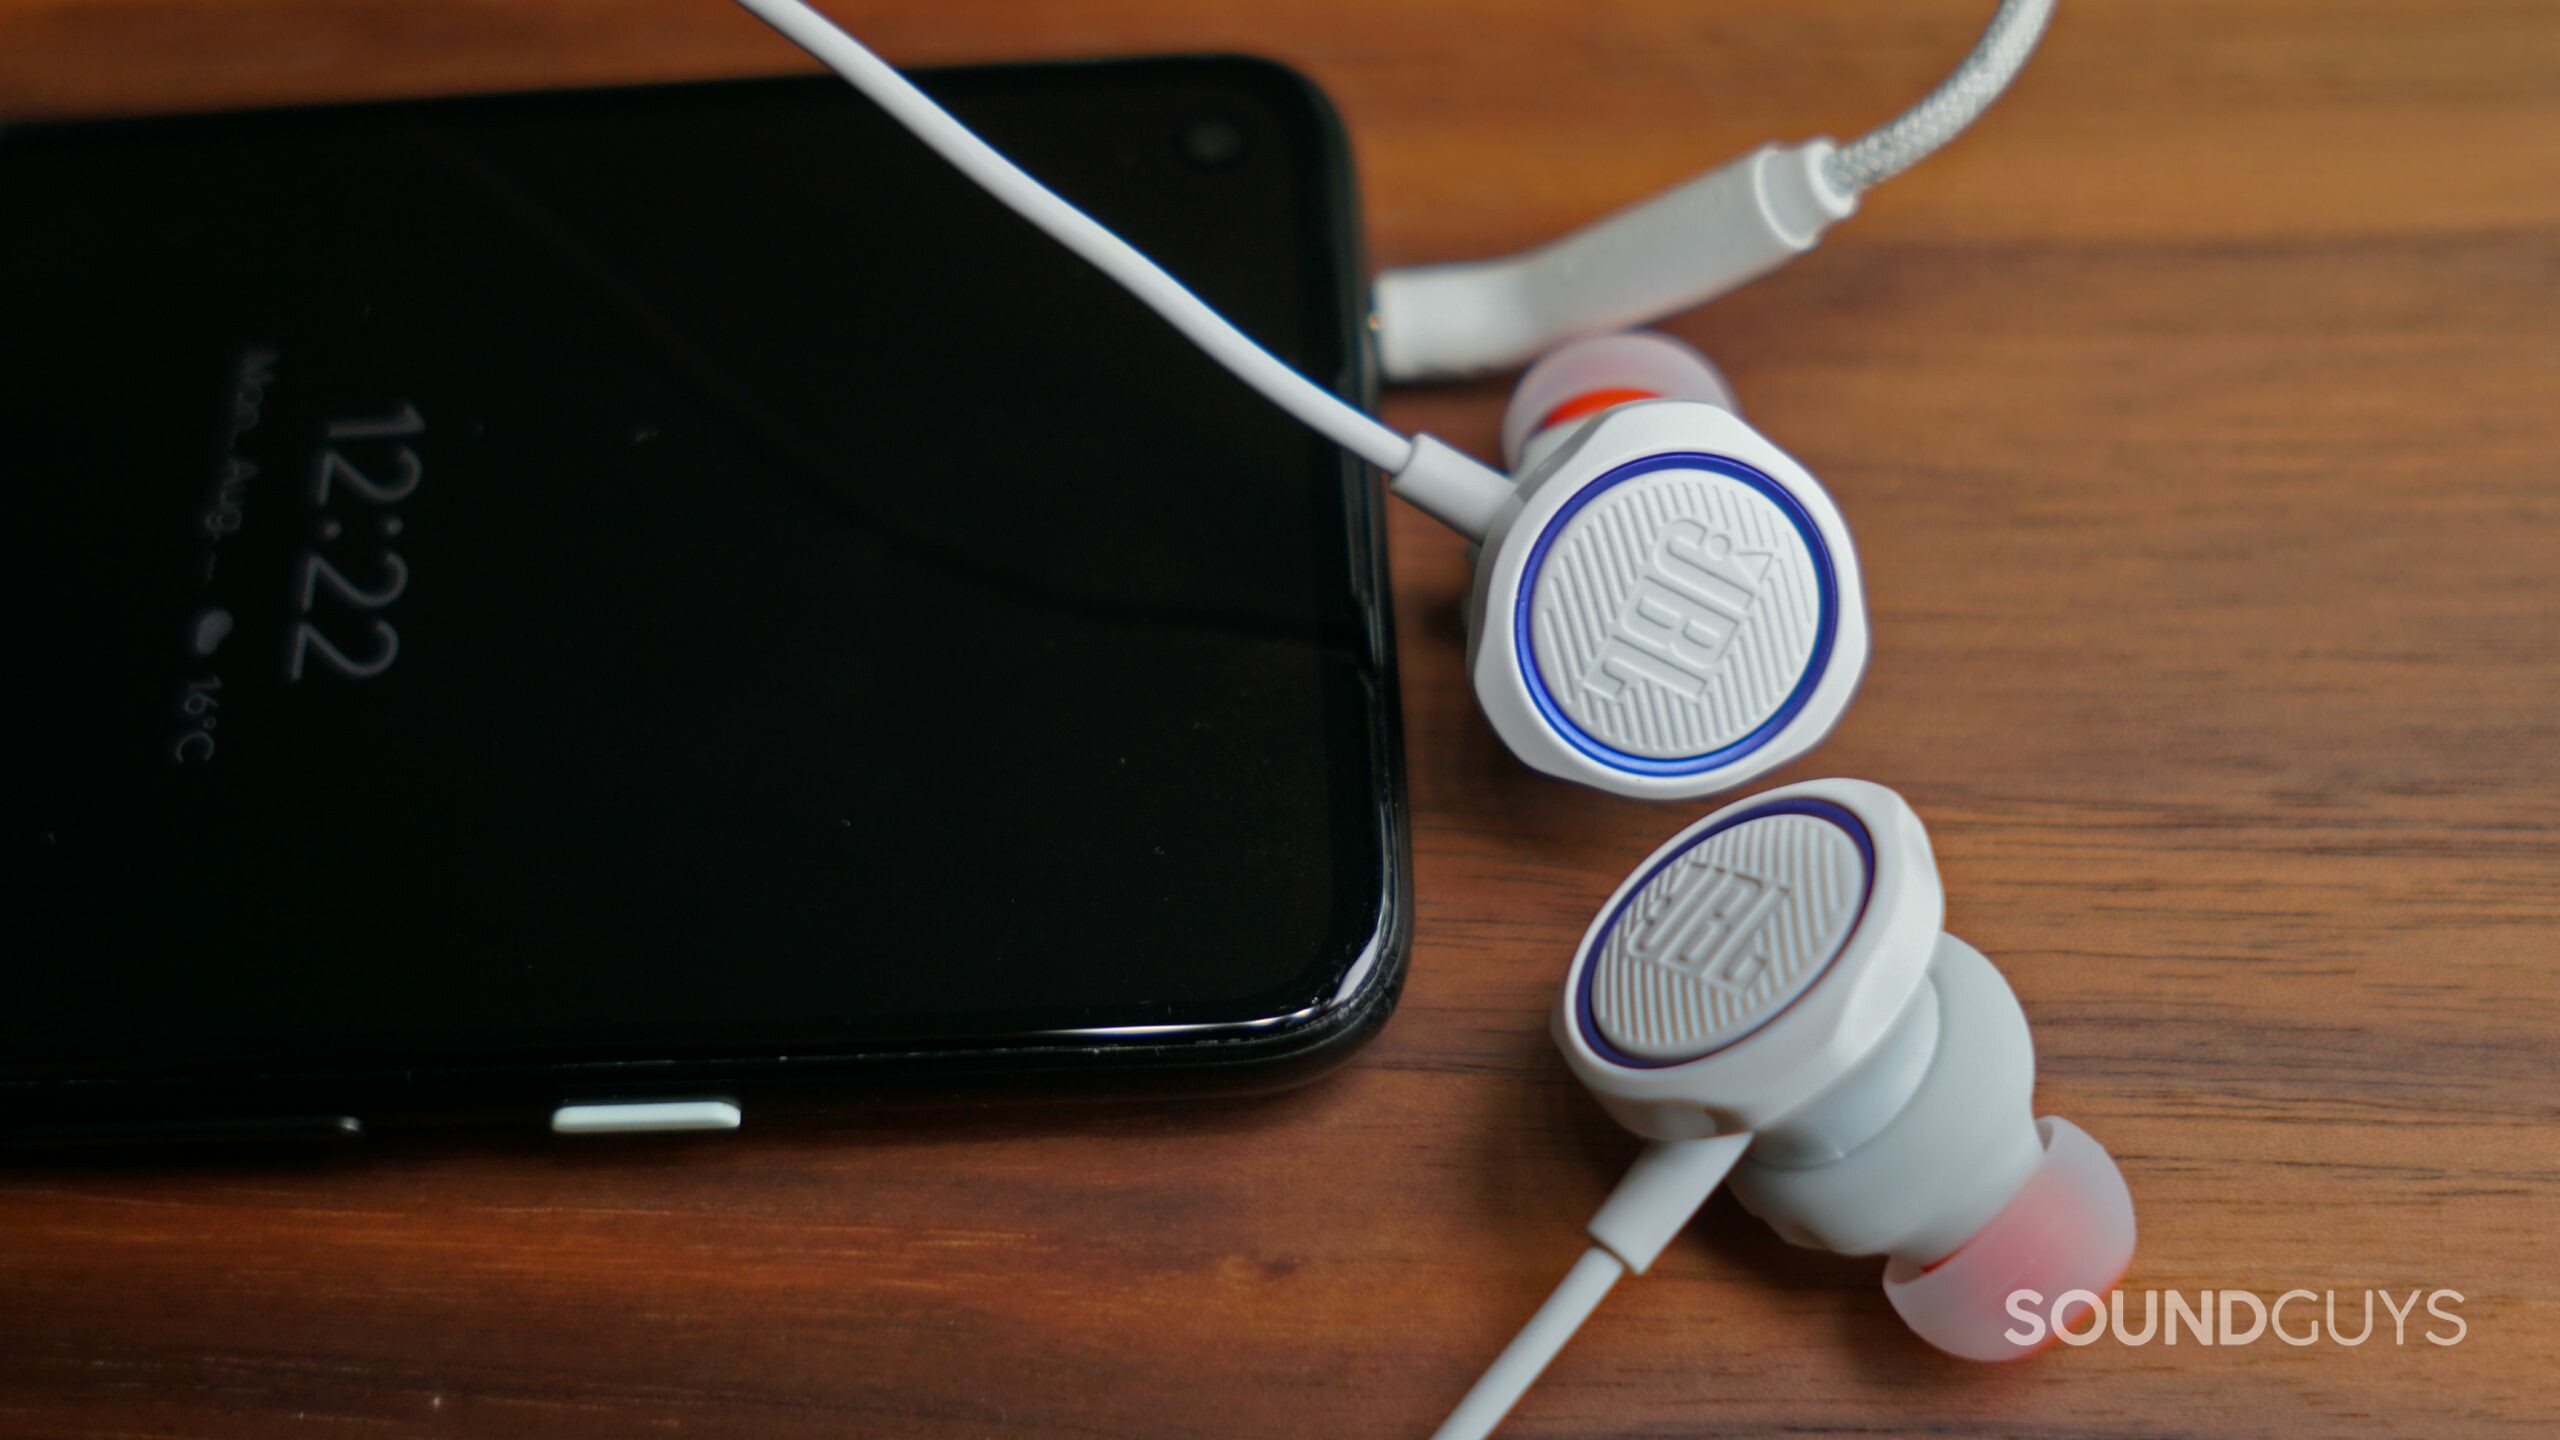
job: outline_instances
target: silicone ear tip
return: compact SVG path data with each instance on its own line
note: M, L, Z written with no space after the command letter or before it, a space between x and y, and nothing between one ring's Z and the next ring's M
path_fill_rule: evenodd
M1633 391L1657 398L1696 400L1738 410L1730 389L1718 369L1698 350L1667 335L1650 331L1626 331L1575 340L1547 354L1521 377L1506 410L1501 433L1506 466L1517 470L1525 444L1559 408L1593 392Z
M2103 1297L2121 1280L2133 1256L2136 1234L2132 1200L2117 1165L2099 1143L2068 1121L2050 1117L2037 1121L2045 1153L2020 1193L1984 1227L1949 1256L1925 1268L1897 1257L1888 1263L1883 1284L1889 1301L1917 1335L1946 1353L1978 1361L2007 1361L2036 1352L2064 1325L2085 1333L2092 1313L2084 1302L2057 1310L2062 1296L2075 1290ZM2010 1305L2012 1295L2031 1289L2039 1298L2018 1303L2046 1323L2029 1326Z

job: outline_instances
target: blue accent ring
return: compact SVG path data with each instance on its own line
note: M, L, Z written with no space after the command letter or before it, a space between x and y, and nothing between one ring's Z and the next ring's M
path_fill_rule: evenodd
M1657 776L1691 775L1730 765L1762 747L1803 710L1827 668L1839 624L1835 566L1819 528L1797 497L1768 475L1735 459L1701 453L1675 452L1648 456L1623 464L1587 484L1551 517L1528 554L1516 594L1514 610L1515 648L1524 682L1540 714L1574 748L1602 765L1635 774ZM1665 469L1701 470L1731 478L1757 491L1776 504L1803 539L1814 563L1819 612L1814 648L1798 683L1775 712L1747 735L1716 750L1692 757L1658 759L1636 756L1607 745L1581 729L1558 705L1540 671L1532 642L1532 606L1544 560L1561 530L1580 510L1616 484Z
M1870 831L1852 812L1834 802L1807 797L1778 800L1751 807L1699 832L1654 862L1625 894L1584 947L1574 1000L1577 1030L1596 1055L1612 1064L1631 1069L1665 1069L1707 1057L1747 1038L1778 1018L1815 987L1864 922L1873 890L1876 859ZM1846 831L1857 847L1862 861L1862 887L1857 907L1842 942L1798 995L1749 1030L1699 1054L1667 1060L1647 1060L1624 1053L1604 1038L1595 1020L1592 998L1597 958L1604 951L1626 911L1664 870L1707 840L1752 821L1784 815L1800 815L1827 821Z

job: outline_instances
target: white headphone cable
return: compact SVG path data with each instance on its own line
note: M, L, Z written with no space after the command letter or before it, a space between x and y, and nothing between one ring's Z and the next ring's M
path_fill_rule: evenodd
M1643 1274L1711 1196L1754 1140L1754 1134L1742 1132L1693 1140L1659 1141L1647 1146L1586 1227L1594 1243L1436 1431L1431 1440L1486 1440L1625 1273Z
M1854 210L1859 193L1943 145L1994 101L2030 55L2052 11L2053 0L2003 0L1981 42L1952 76L1919 105L1844 150L1824 141L1766 148L1520 257L1384 272L1375 283L1381 361L1390 380L1462 374L1526 362L1564 339L1645 323L1725 292L1809 249L1830 225ZM900 74L803 0L736 1L826 65L981 188L1145 303L1211 358L1290 415L1391 475L1394 492L1478 541L1513 493L1508 479L1428 435L1405 437L1281 362L1134 247L1041 184L961 124Z
M1218 363L1294 417L1390 474L1402 473L1415 459L1416 444L1292 369L1247 336L1139 250L1043 185L963 125L866 47L801 0L736 0L739 4L817 58L984 190L1141 300Z

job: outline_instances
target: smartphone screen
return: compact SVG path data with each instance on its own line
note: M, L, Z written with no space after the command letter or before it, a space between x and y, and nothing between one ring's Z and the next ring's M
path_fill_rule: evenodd
M1093 1032L1216 1034L1319 1014L1392 965L1402 798L1370 475L1230 380L1127 296L979 193L837 82L792 79L15 130L0 138L0 457L8 495L5 893L13 931L0 1075L14 1082L940 1052ZM1303 81L1259 61L1179 60L945 72L926 81L968 124L1170 268L1284 360L1360 399L1349 175L1333 120Z

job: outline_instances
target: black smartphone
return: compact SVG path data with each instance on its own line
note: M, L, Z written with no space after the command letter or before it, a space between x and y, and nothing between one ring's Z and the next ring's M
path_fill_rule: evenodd
M540 1120L574 1104L718 1125L764 1097L913 1081L1277 1084L1337 1061L1384 1021L1406 962L1406 822L1376 477L1250 394L1116 288L982 195L833 78L792 78L12 129L0 138L0 464L6 487L5 992L0 1011L0 1130L34 1138L192 1127L340 1134L422 1121ZM1261 60L1209 57L951 70L919 78L964 121L1178 274L1283 358L1359 403L1369 399L1353 183L1340 125L1306 80Z

